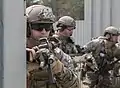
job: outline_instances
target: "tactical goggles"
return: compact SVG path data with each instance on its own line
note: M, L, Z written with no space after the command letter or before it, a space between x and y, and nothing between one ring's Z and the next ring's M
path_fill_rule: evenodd
M51 24L45 23L32 23L31 25L31 29L39 31L43 31L44 28L46 31L50 31L53 27L51 22Z

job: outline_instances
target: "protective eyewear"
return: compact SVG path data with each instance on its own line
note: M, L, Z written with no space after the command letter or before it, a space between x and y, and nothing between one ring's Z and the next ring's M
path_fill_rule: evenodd
M49 31L53 28L52 24L40 23L33 23L35 24L31 24L31 28L34 30L40 31L44 31L42 30L45 29L45 31Z

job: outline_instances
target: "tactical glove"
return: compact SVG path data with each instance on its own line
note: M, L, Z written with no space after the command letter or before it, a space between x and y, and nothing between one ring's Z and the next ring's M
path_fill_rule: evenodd
M26 48L26 50L29 54L28 53L29 57L28 55L28 61L32 62L35 58L36 54L35 50L34 49Z

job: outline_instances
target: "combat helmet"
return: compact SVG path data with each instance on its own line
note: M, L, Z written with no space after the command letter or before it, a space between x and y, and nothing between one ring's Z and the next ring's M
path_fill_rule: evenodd
M54 16L51 8L43 5L33 5L31 6L27 8L26 7L26 12L27 22L34 23L54 23L55 19L55 16Z
M113 26L109 26L111 27L107 27L104 32L104 35L109 34L115 35L119 35L120 33L118 29L119 28L117 28Z
M75 21L72 17L68 16L64 16L60 18L57 23L57 27L67 26L74 27L75 29L76 25Z
M55 16L54 16L51 8L43 5L33 5L26 8L26 10L27 25L27 36L28 38L31 34L31 29L37 29L39 27L43 27L44 26L48 28L48 26L51 30L52 32L53 30L53 25L52 25L55 21Z

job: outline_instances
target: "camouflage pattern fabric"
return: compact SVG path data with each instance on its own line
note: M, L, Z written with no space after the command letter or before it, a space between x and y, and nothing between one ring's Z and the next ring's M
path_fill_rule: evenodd
M71 37L60 36L58 37L61 41L61 43L60 47L65 53L70 54L74 54L78 53L78 52L75 46L74 42L71 38Z
M105 50L105 56L106 54L107 58L105 58L108 63L112 62L114 59L115 58L120 59L120 47L116 46L113 42L108 41L102 38L96 38L98 39L94 39L88 43L84 46L84 51L87 53L92 52L93 57L94 57L96 62L99 68L100 66L100 64L104 62L100 61L102 60L100 56L101 50ZM88 87L89 88L94 88L96 85L97 83L97 87L95 88L112 88L111 80L110 75L108 71L104 71L104 74L100 74L96 73L88 67L89 68L85 67L86 70L87 68L86 76L86 78L83 82L85 86L86 84ZM112 71L113 67L114 66L110 67Z
M58 59L62 62L60 63L63 63L64 64L62 69L61 72L54 74L54 78L56 81L56 83L54 84L49 84L48 79L49 81L48 77L48 73L46 67L41 69L39 67L39 63L35 62L29 62L28 60L27 66L27 70L28 76L27 74L29 81L28 79L29 88L79 88L78 79L77 75L76 74L73 70L74 68L72 60L70 56L66 54L62 51L60 51L60 56L62 57ZM30 41L28 42L32 44L31 41L32 43L32 40L28 40ZM35 44L31 45L31 46L35 46L33 45Z

